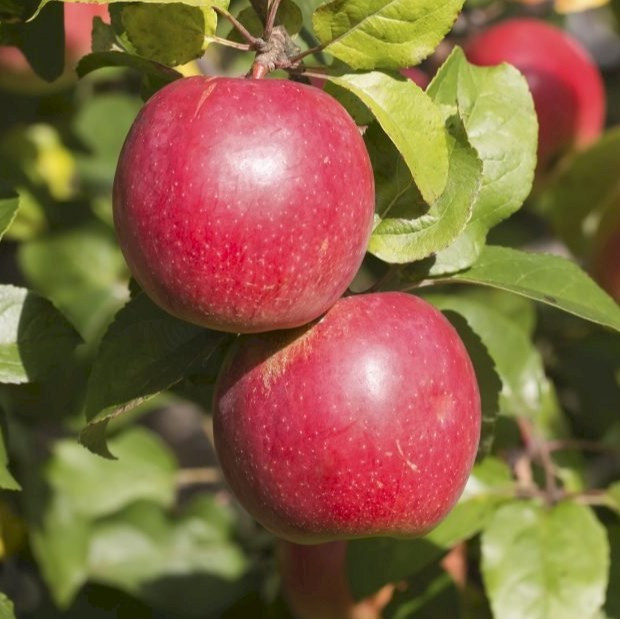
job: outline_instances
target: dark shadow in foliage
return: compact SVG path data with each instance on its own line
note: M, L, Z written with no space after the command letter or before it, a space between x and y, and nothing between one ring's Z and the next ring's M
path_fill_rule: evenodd
M400 539L379 537L372 538L352 540L348 542L347 553L347 571L352 593L356 600L361 600L375 593L385 585L389 583L402 581L440 559L448 550L423 538L413 539Z
M198 573L179 576L171 576L150 582L142 588L141 596L156 608L161 610L169 619L216 619L220 617L223 611L244 594L251 589L253 585L251 576L247 576L241 581L230 581L211 575Z
M59 610L50 597L46 586L42 581L37 581L36 600L26 600L27 608L19 613L20 619L170 619L165 615L157 612L138 600L116 589L94 584L87 584L80 593L71 607L65 610Z
M19 36L21 49L34 71L46 81L51 82L62 75L65 63L64 5L56 2L49 2L35 19L22 25L16 27L20 29Z
M539 330L539 337L544 337L552 350L548 356L548 371L558 389L558 393L564 409L568 413L575 435L590 440L600 440L614 424L619 422L618 412L620 408L620 389L617 378L620 374L620 335L587 323L571 316L541 308L540 312L542 325Z
M27 61L38 76L49 82L53 81L62 75L65 62L65 40L63 20L64 12L63 4L55 2L48 3L36 18L29 22L18 21L9 19L11 23L0 23L0 43L14 45L20 48ZM25 18L30 11L25 11L19 16Z
M264 596L257 591L254 591L245 596L222 614L220 619L294 619L282 595L278 595L272 602L265 601Z
M496 420L499 409L499 397L502 386L501 381L495 369L495 365L493 360L480 338L471 328L463 316L451 310L442 312L458 332L467 349L473 364L480 392L482 412L482 421L480 445L477 458L483 457L489 453L492 445Z
M604 606L605 614L608 619L620 619L620 525L614 523L613 525L609 526L607 530L610 546L610 568L608 590L607 588L605 607Z
M432 564L418 573L405 586L398 588L392 600L383 613L384 619L390 619L394 617L401 619L440 619L438 618L461 619L462 615L459 592L449 574L436 564Z

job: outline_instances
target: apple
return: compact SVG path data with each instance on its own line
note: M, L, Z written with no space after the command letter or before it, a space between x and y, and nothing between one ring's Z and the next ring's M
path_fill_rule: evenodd
M10 46L0 46L0 87L19 93L44 94L51 92L67 85L76 78L75 69L78 59L91 52L91 39L93 18L97 16L109 22L108 16L107 5L97 5L66 3L64 7L65 49L65 66L64 73L56 80L50 83L37 76L30 66L27 60L19 48Z
M222 470L234 494L251 515L276 536L298 543L319 543L366 536L420 536L436 526L458 500L473 464L479 439L481 418L480 399L474 370L465 347L451 324L439 311L418 297L397 292L348 296L338 301L321 319L298 330L241 336L224 363L214 393L214 438Z
M425 90L430 82L430 78L424 71L417 67L409 67L400 71L402 75L406 76L421 88Z
M282 581L282 590L285 598L296 619L380 619L382 609L389 603L395 586L387 585L379 590L376 594L358 602L354 600L347 577L346 562L347 542L339 541L313 545L301 545L281 540L278 546L278 556Z
M604 219L594 243L594 249L590 267L593 277L608 294L620 304L620 216L616 215L614 222Z
M465 51L469 60L476 65L487 66L508 62L524 73L532 93L539 121L539 136L538 155L540 168L547 167L570 148L583 148L597 139L603 129L605 117L605 95L603 82L598 69L584 48L564 31L538 20L525 18L504 21L471 38L465 46Z
M133 275L149 296L165 310L184 320L210 328L232 332L255 332L297 327L320 316L343 294L363 260L372 227L374 208L374 181L370 160L357 126L337 101L319 89L287 80L192 77L176 81L156 93L144 106L131 129L119 159L113 191L114 219L120 245Z
M302 545L280 539L277 548L277 553L281 576L281 586L284 597L295 619L381 619L381 612L390 602L396 588L395 584L386 584L372 595L358 601L354 600L347 574L347 541L339 541L313 545ZM442 568L449 574L460 589L465 589L467 578L467 557L465 543L460 543L449 551L441 561ZM406 583L400 583L399 590Z

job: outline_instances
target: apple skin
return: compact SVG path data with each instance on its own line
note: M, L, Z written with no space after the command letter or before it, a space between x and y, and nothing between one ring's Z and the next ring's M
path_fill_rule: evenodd
M329 95L313 87L285 80L191 77L174 82L155 94L145 105L131 129L119 159L114 187L114 217L120 245L134 277L157 304L181 319L218 330L247 333L297 327L320 316L343 294L362 262L371 232L374 209L374 178L368 154L356 125L341 105Z
M340 541L314 545L301 545L282 540L278 543L278 557L281 573L283 594L296 619L380 619L382 609L390 602L394 589L394 585L386 585L373 595L358 602L354 600L347 577L346 564L347 542Z
M522 18L504 21L471 38L465 46L465 52L469 60L476 65L489 66L507 62L513 65L524 74L532 93L539 121L539 136L538 155L540 168L548 167L558 157L570 148L583 148L596 140L602 131L605 119L605 96L604 85L599 71L586 50L575 40L560 29L535 19Z
M603 219L603 228L600 232L595 242L595 246L590 266L590 270L594 278L605 291L620 304L620 207L616 210L619 214L614 222L608 222Z
M417 67L409 67L400 71L401 74L407 77L421 88L425 90L431 80L427 74L422 70Z
M0 87L13 92L25 94L48 94L68 85L77 79L75 72L75 67L79 59L91 51L91 44L92 24L94 17L99 17L109 23L107 5L95 5L66 3L64 7L65 49L65 68L63 74L57 79L52 82L48 82L37 76L30 66L27 60L19 48L11 46L0 46Z
M215 443L224 475L238 500L264 527L283 539L306 544L369 536L420 536L434 527L449 512L461 494L473 464L479 440L481 412L475 373L464 345L448 320L428 303L412 295L394 292L352 296L341 299L318 322L293 332L276 332L239 338L224 363L215 389L213 410Z

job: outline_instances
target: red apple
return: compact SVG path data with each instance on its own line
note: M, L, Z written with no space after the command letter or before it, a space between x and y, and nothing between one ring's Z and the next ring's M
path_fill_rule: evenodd
M107 5L98 5L66 3L64 7L65 47L65 69L63 75L53 82L47 82L35 74L20 49L8 46L0 47L0 87L16 92L38 94L44 94L65 86L77 77L75 73L75 67L79 59L91 51L92 21L97 16L108 22Z
M380 619L382 609L389 603L394 589L393 585L386 585L374 595L358 602L354 600L347 577L346 566L347 543L343 541L307 546L281 540L278 549L279 561L282 579L282 588L284 596L296 619Z
M540 167L545 167L567 150L574 147L580 148L588 145L598 137L603 129L605 116L605 96L604 87L600 73L585 49L575 40L560 29L535 19L511 19L494 26L469 40L465 48L468 59L474 64L486 66L507 62L519 69L526 78L532 93L539 121L539 139L538 154Z
M409 67L401 70L401 74L407 77L411 80L421 88L425 90L430 82L430 79L426 73L417 67Z
M264 526L278 536L299 543L315 543L366 536L420 536L435 526L449 512L461 493L473 463L478 444L481 418L480 401L474 370L463 343L450 323L438 310L415 296L397 292L352 296L341 299L318 322L293 332L277 332L240 338L222 368L214 398L214 439L224 474L241 504Z
M374 181L369 157L356 125L336 99L315 88L285 80L191 77L169 84L147 102L130 131L119 160L114 187L114 217L119 241L133 275L151 298L163 308L182 319L211 328L234 332L255 332L301 326L325 312L346 290L362 261L371 231L374 207Z
M616 215L615 221L609 221L604 219L596 239L593 254L591 261L591 271L593 276L602 287L620 304L620 215Z

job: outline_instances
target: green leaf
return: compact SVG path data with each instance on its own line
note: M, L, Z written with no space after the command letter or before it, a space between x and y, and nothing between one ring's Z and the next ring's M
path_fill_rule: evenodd
M39 4L41 0L0 0L0 20L5 21L24 21L31 16Z
M116 35L111 25L105 22L98 16L93 19L92 44L92 52L106 52L111 50L116 42Z
M351 74L338 77L327 76L330 81L343 88L350 91L369 108L385 132L401 154L425 201L429 204L435 203L447 185L449 163L447 137L442 116L439 110L422 90L410 80L401 77L397 78L378 72L356 75Z
M502 390L502 381L498 375L493 357L489 354L489 350L479 335L461 314L453 311L448 307L444 313L458 333L466 347L473 365L480 394L482 418L480 442L477 455L478 459L489 454L493 443L497 415L500 409L499 402L500 391Z
M513 249L495 246L488 246L483 249L477 262L467 270L443 279L446 283L473 283L506 290L541 302L601 325L620 331L620 307L586 274L574 263L566 259L553 255L525 252Z
M203 9L210 9L215 5L219 6L222 8L227 8L230 0L178 0L176 3L194 7L200 7ZM116 3L127 3L127 0L88 0L89 4L110 5ZM36 17L43 7L54 0L36 0L38 3L38 7L35 13L30 19ZM155 4L170 3L170 0L139 0L143 4ZM61 0L66 3L76 2L84 2L84 0Z
M610 507L616 511L620 516L620 482L615 482L617 483L611 485L607 490L607 495L610 501Z
M49 486L40 483L36 479L24 485L27 501L30 541L38 566L54 600L62 608L67 608L79 589L86 581L88 576L86 566L90 528L89 524L86 520L76 517L68 503L64 499L63 492L49 493Z
M120 19L124 28L124 34L131 44L133 50L140 56L168 66L178 66L202 55L206 36L215 32L207 33L205 15L200 8L175 2L162 4L130 3L122 6Z
M587 257L590 253L592 244L596 237L602 219L607 209L616 209L620 199L620 189L616 172L620 167L620 126L608 131L589 149L575 155L567 166L560 169L539 199L537 205L541 213L549 219L558 235L577 256Z
M14 608L13 603L9 599L4 593L0 593L0 619L15 619Z
M124 67L133 69L139 72L144 76L154 79L163 86L176 80L182 78L182 74L175 70L160 63L123 52L115 51L109 51L105 52L98 52L86 55L79 62L76 69L78 76L82 77L96 70L106 67Z
M51 487L61 494L76 516L91 518L109 515L138 500L147 500L167 508L174 503L176 491L175 476L178 467L169 449L152 433L140 428L133 428L110 440L111 445L120 462L115 462L95 457L74 441L62 441L57 444L53 457L46 466L45 476Z
M249 566L245 556L233 541L225 510L214 497L203 495L195 498L177 519L172 519L158 506L148 503L136 503L124 511L97 524L91 542L89 554L89 572L93 580L118 588L146 600L155 606L176 616L195 617L213 616L229 606L247 591L246 574ZM177 600L184 600L180 608Z
M108 421L155 394L172 386L186 376L197 363L202 363L221 345L234 336L204 329L172 317L153 303L143 292L131 299L117 315L103 339L89 380L86 401L86 415L90 423L80 436L83 444L96 453L108 457L112 457L105 443L105 431Z
M124 140L142 104L138 97L116 93L112 94L100 94L96 97L89 98L80 108L74 120L75 133L89 150L87 154L76 153L77 164L80 180L106 196L110 195L117 162Z
M499 503L509 497L513 487L509 468L502 462L494 458L487 458L474 467L459 503L440 525L425 537L415 539L373 538L352 540L348 542L347 559L347 573L355 599L361 599L374 593L385 584L406 579L440 557L453 545L474 535L482 529L485 523Z
M555 401L552 385L546 376L541 356L524 331L493 307L462 295L438 295L430 293L423 295L425 299L443 311L455 312L464 317L472 329L480 338L494 361L496 370L501 380L501 394L499 404L502 413L514 416L527 416L535 419L547 414L555 408Z
M6 425L4 422L4 414L0 409L0 488L4 490L11 490L16 491L21 490L21 486L13 477L8 468L9 461L4 438L6 429Z
M8 187L0 180L0 241L15 219L19 206L19 195L12 189Z
M303 17L300 8L291 0L283 0L279 6L277 16L277 21L285 27L288 33L292 36L298 33L302 27L303 23ZM237 18L253 36L259 37L263 35L264 28L263 24L253 7L249 6L240 12ZM228 36L230 40L241 42L246 42L239 32L233 28Z
M112 231L102 225L89 225L74 228L23 244L19 248L18 259L20 267L32 287L49 299L75 324L87 342L96 340L112 317L128 298L126 266Z
M313 26L318 39L325 46L325 51L346 63L353 68L365 70L379 68L395 69L416 65L431 54L453 25L463 4L463 0L420 0L413 2L406 0L332 0L318 7L313 16Z
M9 39L17 43L31 67L39 77L50 82L60 77L63 72L65 61L65 41L63 20L64 8L58 1L45 7L38 16L27 23L8 24L0 22L0 39Z
M400 156L393 147L387 158L384 152L373 158L378 198L375 225L368 249L372 254L389 263L404 263L422 259L445 248L462 232L471 216L474 202L478 193L482 168L482 164L468 142L460 120L456 116L448 122L448 139L449 167L447 184L441 196L429 207L425 209L408 171L404 166Z
M57 369L59 362L71 356L76 346L81 342L81 338L72 326L49 301L24 289L6 285L0 285L0 382L5 383L17 384L39 380L48 377Z
M62 607L68 606L89 575L88 562L94 516L104 516L139 500L149 500L161 506L171 506L175 497L174 462L167 448L146 429L133 429L111 440L112 447L122 458L121 462L110 462L94 456L70 439L57 442L51 455L42 468L30 470L31 478L25 486L28 516L34 551L46 581L56 602Z
M475 261L483 247L488 230L517 210L530 192L535 171L538 126L531 95L524 77L513 67L506 65L495 67L476 67L468 63L461 49L457 47L442 66L426 91L436 103L458 113L464 124L470 143L476 150L483 163L482 184L469 222L463 234L448 248L438 253L429 273L436 275L465 268Z
M398 587L388 605L383 611L381 615L383 619L436 619L440 618L461 619L462 615L459 591L453 579L441 566L433 564L415 576L404 590Z
M609 547L605 531L589 507L568 502L549 508L530 502L507 504L498 510L482 534L482 574L495 616L505 619L547 619L551 617L566 619L592 619L604 602L609 568Z

